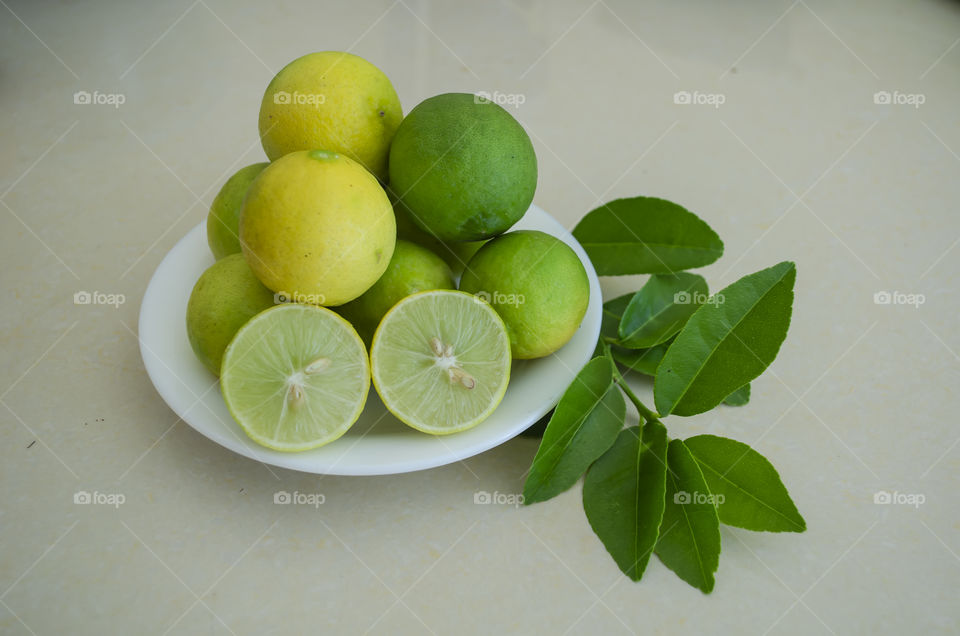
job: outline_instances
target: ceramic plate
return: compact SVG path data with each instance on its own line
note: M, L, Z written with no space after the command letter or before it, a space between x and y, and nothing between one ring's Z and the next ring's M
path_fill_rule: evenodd
M195 357L188 342L185 324L186 305L195 281L214 260L207 245L204 222L197 226L173 247L158 266L145 293L139 318L139 335L144 365L159 394L180 418L209 439L237 453L264 463L311 473L346 475L371 475L401 473L445 465L481 453L516 436L553 408L580 368L590 359L599 333L602 307L601 292L597 276L585 252L564 227L539 207L533 205L514 229L537 229L559 237L577 252L589 276L591 297L586 315L574 337L554 355L535 360L513 362L509 387L501 404L487 420L471 430L447 436L432 436L410 429L388 413L372 389L366 407L358 422L339 440L318 449L297 453L283 453L264 448L249 440L231 417L223 401L216 378L205 369Z

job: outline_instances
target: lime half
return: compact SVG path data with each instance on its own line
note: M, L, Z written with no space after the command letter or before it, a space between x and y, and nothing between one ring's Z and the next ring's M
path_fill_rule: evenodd
M503 321L490 305L475 296L458 291L436 290L413 294L400 301L385 315L374 336L371 348L371 364L374 385L386 407L399 419L415 429L432 434L447 434L462 431L477 425L492 413L503 398L509 379L511 360L510 342Z
M225 350L221 371L221 389L227 406L236 421L251 439L264 446L281 451L301 451L324 445L340 437L358 418L365 404L370 382L369 363L364 345L350 324L331 310L311 305L285 304L261 312L243 326Z

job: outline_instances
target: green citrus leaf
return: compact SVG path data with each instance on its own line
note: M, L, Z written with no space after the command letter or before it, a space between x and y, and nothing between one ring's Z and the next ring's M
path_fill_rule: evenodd
M744 277L714 295L694 313L671 345L657 370L654 389L655 405L660 414L691 415L704 412L718 405L731 393L760 375L775 358L786 335L790 323L796 268L793 262L783 262L772 267Z
M693 314L706 299L708 294L707 282L700 276L685 271L675 275L653 275L646 283L632 298L623 313L618 330L621 345L630 348L649 348L666 341L678 332Z
M686 439L684 443L699 465L711 492L716 497L719 520L725 524L756 531L788 532L804 532L806 524L789 495L776 470L767 459L744 443L730 439L711 435L700 435Z
M605 336L613 339L617 339L619 326L623 314L630 302L634 294L625 294L604 303L602 310L601 336Z
M598 357L587 363L564 393L547 426L524 487L524 503L528 504L549 499L570 488L596 459L602 455L613 443L623 426L626 408L623 395L613 381L612 367L608 357Z
M707 265L717 260L723 254L723 243L713 229L698 217L681 206L665 200L651 197L635 197L612 201L586 214L574 229L573 234L584 248L599 275L668 274Z
M714 588L714 574L718 568L721 543L718 516L711 493L697 462L681 440L674 439L668 445L665 508L655 552L663 563L684 581L708 594Z
M655 376L657 368L666 353L673 339L646 349L627 349L616 346L611 346L611 354L614 360L630 370L649 376Z
M734 391L724 399L723 403L730 406L742 406L747 404L750 401L751 387L749 383Z
M639 426L623 429L609 450L593 463L586 475L583 488L583 507L590 525L622 571L634 581L640 579L655 546L664 509L666 470L666 430L659 421L645 423L642 432Z
M602 309L600 334L593 355L595 357L605 354L605 343L611 341L617 341L619 325L623 312L634 294L626 294L605 302Z

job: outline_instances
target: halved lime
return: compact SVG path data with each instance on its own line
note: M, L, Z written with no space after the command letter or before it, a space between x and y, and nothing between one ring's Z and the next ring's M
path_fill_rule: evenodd
M371 364L374 385L386 407L399 419L415 429L432 434L447 434L466 430L482 422L496 409L503 397L509 380L511 360L510 342L503 321L490 305L475 296L458 291L436 290L414 294L398 302L383 318L374 336L371 348Z
M370 368L364 344L350 324L331 310L311 305L285 304L260 312L242 327L226 349L221 370L221 388L227 407L237 422L250 438L262 445L281 451L300 451L322 446L340 437L358 418L365 404L370 382Z

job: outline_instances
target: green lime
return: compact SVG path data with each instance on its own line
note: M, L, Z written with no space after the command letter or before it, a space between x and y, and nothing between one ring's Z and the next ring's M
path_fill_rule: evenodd
M462 242L443 242L422 229L413 221L410 211L405 205L397 201L391 190L387 190L388 194L393 202L396 219L398 237L426 247L439 256L448 264L454 276L459 277L472 256L480 249L486 240Z
M438 256L426 248L404 240L398 240L390 262L385 272L373 286L357 299L337 308L337 312L348 320L355 327L365 343L369 344L380 321L389 309L403 298L417 292L438 289L455 289L454 280L449 266Z
M400 301L384 317L374 336L371 353L373 383L385 406L399 419L415 429L432 434L449 434L469 429L486 419L498 406L506 390L510 373L510 342L501 319L490 306L471 295L456 291L438 290L417 293Z
M277 73L268 86L263 97L259 117L259 127L262 143L267 155L272 161L292 151L321 149L343 153L367 168L382 181L386 181L388 150L394 134L402 119L401 103L389 79L377 67L360 57L345 52L327 51L305 55L291 62Z
M490 302L504 320L511 340L513 356L521 359L542 357L559 349L573 336L585 315L589 299L589 282L583 265L574 251L558 238L539 231L523 230L507 233L486 243L469 262L460 282L460 289L477 295Z
M279 451L300 451L322 446L340 437L358 418L364 407L370 383L369 361L364 345L352 327L333 311L312 305L283 304L259 314L238 331L224 354L220 388L230 413L249 437L259 444Z
M264 162L250 165L239 170L226 181L212 203L207 219L207 240L214 257L218 260L228 255L240 252L239 233L239 219L244 197L250 185L268 164Z
M253 316L274 304L274 295L254 275L241 254L234 254L222 258L204 272L197 281L188 300L186 316L187 335L192 348L199 359L213 374L219 375L224 351L236 332Z
M240 224L240 235L243 252L252 270L266 286L294 301L320 305L337 306L353 300L369 289L385 271L392 255L396 237L395 219L389 199L377 180L359 164L343 155L322 150L291 152L269 165L252 184L244 201Z
M448 93L429 98L414 108L403 121L397 131L390 149L389 169L391 186L412 212L414 221L431 235L445 241L473 241L492 237L507 230L523 216L532 201L537 181L537 163L533 146L522 126L505 110L498 105L470 94Z

